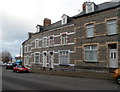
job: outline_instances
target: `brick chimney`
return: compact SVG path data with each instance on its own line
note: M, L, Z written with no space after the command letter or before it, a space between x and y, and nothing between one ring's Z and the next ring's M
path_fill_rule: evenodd
M86 11L86 3L88 2L84 2L82 6L83 11Z
M51 24L51 20L47 18L45 18L43 22L44 22L43 25L44 26L49 26Z

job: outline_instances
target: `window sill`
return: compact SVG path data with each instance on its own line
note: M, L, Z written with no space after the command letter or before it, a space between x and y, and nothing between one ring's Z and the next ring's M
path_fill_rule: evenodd
M86 63L100 63L97 61L83 61Z
M49 46L49 48L53 48L53 46Z
M107 34L107 36L110 36L117 35L117 33L113 34Z
M61 66L70 66L70 65L58 64Z
M85 37L88 39L96 38L94 36L92 37Z

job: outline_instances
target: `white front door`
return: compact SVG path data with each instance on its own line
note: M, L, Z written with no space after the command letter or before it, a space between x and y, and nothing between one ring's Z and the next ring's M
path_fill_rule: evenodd
M47 67L47 53L45 51L43 54L43 67Z
M52 51L49 55L49 66L50 68L54 68L54 55Z
M110 49L109 52L109 67L112 68L118 68L118 58L117 49Z

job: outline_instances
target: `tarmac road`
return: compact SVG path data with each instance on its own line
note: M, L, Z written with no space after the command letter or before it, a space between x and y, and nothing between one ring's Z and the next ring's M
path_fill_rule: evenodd
M116 83L115 81L111 80L92 79L88 78L82 78L70 77L62 76L48 75L42 74L26 73L15 73L11 70L7 70L4 68L3 67L2 76L2 90L118 90L119 88L119 87Z

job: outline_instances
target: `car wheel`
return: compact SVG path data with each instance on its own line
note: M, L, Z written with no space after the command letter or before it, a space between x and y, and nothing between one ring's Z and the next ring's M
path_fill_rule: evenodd
M120 86L120 75L117 79L117 82Z
M16 72L19 73L18 69Z

